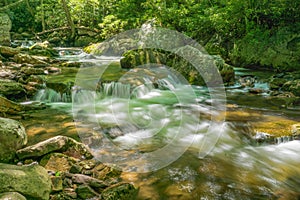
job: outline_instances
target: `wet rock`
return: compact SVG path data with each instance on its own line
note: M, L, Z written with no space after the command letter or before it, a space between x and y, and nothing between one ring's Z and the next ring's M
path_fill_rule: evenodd
M300 138L300 123L296 124L295 124L291 126L291 132L294 138L299 140Z
M10 46L10 32L12 24L10 19L8 15L5 13L0 13L0 36L1 34L0 41L0 45Z
M137 193L138 195L138 189L135 188L132 184L126 183L120 183L113 185L104 190L101 194L102 199L117 200L121 200L136 199Z
M44 59L43 57L33 56L26 54L18 53L20 54L15 55L13 59L15 62L20 64L24 63L36 65L36 64L40 64L47 65L47 63Z
M24 89L23 85L15 81L11 80L4 79L0 79L0 95L2 95L10 99L13 99L23 97L27 94L26 93Z
M98 164L92 171L92 177L93 177L100 180L108 180L117 178L121 175L121 171L118 170L114 168L107 166L103 164Z
M218 80L218 78L216 75L220 74L223 80L225 84L234 84L234 72L233 67L225 63L225 62L220 56L214 55L210 55L206 54L191 46L187 45L177 49L174 53L170 53L156 50L146 49L127 51L123 56L125 57L120 60L122 68L132 68L150 63L158 65L162 64L175 69L177 73L181 74L190 84L201 85L206 85L203 78L204 76L208 83L217 84L221 84L222 80ZM192 65L196 63L197 67Z
M60 153L50 153L52 154L48 154L41 159L40 164L41 165L45 167L45 169L56 172L68 172L73 164L76 163L77 160L73 159L75 158L72 158Z
M52 187L52 191L58 192L56 191L62 191L63 189L63 181L61 176L52 176L51 179Z
M244 77L240 77L238 80L238 81L242 87L254 87L254 85L256 81L254 77L250 76L246 76Z
M286 91L291 92L296 96L300 96L300 80L292 80L294 81L289 81L283 84L285 85L282 86L282 90Z
M261 88L250 88L249 91L249 93L256 94L260 94L265 92L265 90Z
M27 165L19 166L4 164L0 163L0 192L18 192L24 196L29 199L35 199L48 200L51 189L51 182L46 170L42 167L38 165Z
M6 193L1 193L0 196L0 200L26 200L26 198L24 196L17 192L4 192Z
M36 55L52 57L59 56L58 51L57 51L51 47L50 43L47 41L40 43L36 43L30 47L29 48L29 53L32 55Z
M0 54L5 57L12 57L17 54L20 53L20 50L18 49L5 46L0 46Z
M25 130L25 129L22 124L17 121L10 119L4 118L0 118L0 161L3 162L7 162L11 160L15 157L15 151L19 149L26 145L27 141L27 136Z
M4 97L0 96L0 113L4 115L9 114L20 114L21 111L24 111L25 107L19 104L9 100Z
M80 185L76 188L76 192L79 198L80 197L82 199L89 199L100 195L92 189L92 188L87 185Z
M108 184L103 181L97 179L86 175L80 174L73 174L72 177L72 182L78 184L83 184L88 185L93 188L96 189L97 189L98 192L102 190L107 187L108 187Z
M83 157L87 158L91 158L93 157L89 150L86 146L81 143L78 142L71 138L63 136L58 136L54 137L36 144L17 151L17 155L19 159L31 158L35 157L39 157L52 152L63 152L70 156L77 158L81 158Z

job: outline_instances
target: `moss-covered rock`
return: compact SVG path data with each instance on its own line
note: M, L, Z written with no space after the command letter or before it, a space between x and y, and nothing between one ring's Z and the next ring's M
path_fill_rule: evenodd
M0 46L0 54L5 57L12 57L17 54L20 53L20 49L8 47L6 46Z
M144 65L149 64L161 64L171 68L184 77L190 84L199 85L205 85L204 78L207 83L212 83L219 80L217 80L220 74L225 84L229 85L234 83L234 72L233 67L225 63L225 61L219 56L215 55L213 56L206 54L191 46L187 45L178 49L172 53L159 50L145 49L129 51L122 55L125 57L120 60L122 68L133 68Z
M26 92L22 84L19 83L15 81L11 80L4 79L0 79L0 95L4 96L10 99L17 99L26 95Z
M17 192L23 195L28 199L33 199L48 200L51 189L51 182L47 172L44 168L38 165L29 165L19 166L4 164L0 163L0 193L7 192Z
M7 162L12 160L15 156L15 152L22 147L27 144L27 135L25 131L25 129L22 125L22 124L17 121L10 119L4 118L0 118L0 142L1 140L0 147L0 162Z
M132 184L126 183L120 183L113 185L104 190L101 194L102 199L109 200L121 200L136 199L136 198L138 191Z

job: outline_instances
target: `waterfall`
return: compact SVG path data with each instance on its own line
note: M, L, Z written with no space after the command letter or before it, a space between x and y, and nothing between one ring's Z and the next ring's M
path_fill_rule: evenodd
M59 93L52 89L47 88L45 89L39 90L36 95L35 94L34 100L42 102L50 103L53 102L72 102L72 99L70 94L64 93Z
M130 96L130 86L129 84L125 84L118 82L110 82L112 83L107 83L103 84L103 91L102 91L105 96L110 96L124 98L129 98Z

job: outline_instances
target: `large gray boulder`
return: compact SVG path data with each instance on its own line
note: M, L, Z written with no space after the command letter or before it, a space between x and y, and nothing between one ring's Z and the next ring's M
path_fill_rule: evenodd
M27 136L25 130L25 129L22 125L22 124L17 121L10 119L4 118L0 118L0 162L8 162L12 160L15 156L15 152L19 149L26 145L27 141Z
M9 17L6 13L0 13L0 45L10 46L10 36L11 24L12 26L11 21Z
M0 163L0 193L9 192L18 192L24 196L28 199L34 199L47 200L49 199L49 195L51 191L51 181L46 170L42 167L38 165L30 165L18 166Z

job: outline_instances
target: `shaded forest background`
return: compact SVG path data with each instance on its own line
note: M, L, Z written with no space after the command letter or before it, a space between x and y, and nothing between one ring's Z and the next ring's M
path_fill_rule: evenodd
M176 30L185 34L196 40L206 48L209 53L221 55L227 62L235 66L269 68L277 70L299 70L300 56L300 33L300 1L289 0L188 0L4 0L0 2L1 10L9 14L12 21L12 39L18 39L28 35L36 38L43 37L59 45L73 45L83 31L91 37L81 42L77 42L75 46L84 46L90 43L100 42L122 31L141 27L145 23L151 23L157 26ZM66 41L60 43L56 40Z

